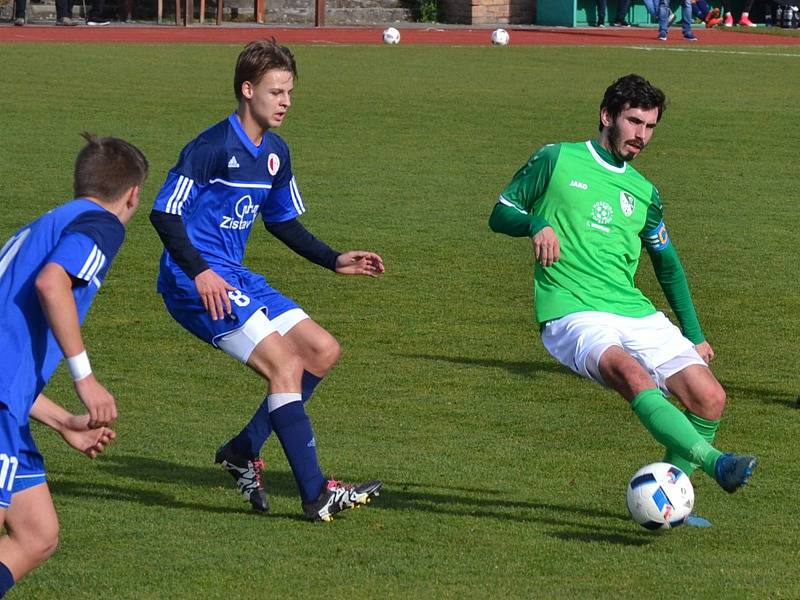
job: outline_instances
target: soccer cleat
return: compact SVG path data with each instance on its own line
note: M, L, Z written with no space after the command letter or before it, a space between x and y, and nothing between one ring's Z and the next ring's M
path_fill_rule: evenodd
M313 521L331 521L334 515L344 510L361 506L370 502L372 498L378 496L383 482L376 480L370 481L357 485L346 483L331 479L326 482L317 500L303 504L304 514Z
M738 26L752 27L756 27L757 25L750 20L748 15L746 16L742 15L739 20L738 22Z
M261 458L250 459L236 455L230 446L230 441L219 448L215 456L215 463L222 465L234 479L241 493L255 511L266 512L270 509L260 476L265 464Z
M747 455L735 455L730 453L726 453L719 457L716 462L715 467L715 479L722 488L729 493L733 493L741 487L747 484L749 479L757 465L757 461L756 457Z
M710 521L700 516L695 513L691 513L686 520L685 525L689 527L702 528L711 528L712 526Z
M729 12L725 14L724 21L724 26L727 27L732 27L733 25L733 17L732 13Z

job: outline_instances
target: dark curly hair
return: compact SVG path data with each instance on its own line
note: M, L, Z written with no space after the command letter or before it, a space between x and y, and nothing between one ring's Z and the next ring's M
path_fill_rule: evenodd
M657 122L661 119L663 113L666 108L666 99L664 93L643 77L636 74L630 74L618 79L607 88L600 106L600 111L606 109L613 120L626 108L658 109ZM601 120L598 130L602 131L603 125Z

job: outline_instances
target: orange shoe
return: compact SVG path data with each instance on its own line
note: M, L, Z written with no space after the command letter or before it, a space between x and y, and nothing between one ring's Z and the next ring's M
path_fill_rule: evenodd
M751 27L756 27L757 25L752 22L749 18L748 16L741 16L738 22L739 27L740 26Z
M704 21L706 28L710 28L716 26L708 24L713 21L718 18L721 24L722 20L720 17L720 12L718 8L714 8L709 11L705 17ZM716 23L717 26L719 23Z
M733 17L732 13L729 12L725 15L724 20L724 26L727 27L732 27L733 25Z
M705 27L707 28L711 28L716 27L722 24L723 23L723 19L718 17L716 18L709 19L707 18L705 22Z

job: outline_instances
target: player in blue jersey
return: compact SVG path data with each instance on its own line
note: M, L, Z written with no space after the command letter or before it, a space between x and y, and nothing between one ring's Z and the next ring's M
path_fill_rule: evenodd
M0 598L26 573L41 564L54 552L58 539L58 520L45 479L44 462L32 438L28 422L30 416L58 431L69 444L92 458L114 438L114 432L106 427L117 418L115 399L94 376L81 336L81 325L124 239L125 227L139 205L139 189L147 174L147 161L140 151L124 140L84 135L88 143L79 153L75 163L74 184L75 199L52 210L17 231L0 251L0 346L4 354L0 366L0 526L4 525L8 534L0 539ZM77 395L89 411L87 415L73 416L41 393L64 355L67 359Z
M261 478L263 464L258 454L272 430L276 432L298 485L304 512L309 519L326 521L342 510L367 503L381 488L380 480L353 486L324 477L316 455L316 440L303 404L339 358L339 343L290 299L268 285L265 279L242 266L247 238L259 217L269 232L306 259L341 274L377 276L385 270L380 255L366 251L337 252L308 232L297 218L306 210L292 171L288 146L271 130L281 125L288 111L297 71L292 53L272 40L252 42L239 54L233 83L238 109L185 146L156 199L150 219L166 247L161 259L158 287L170 315L188 331L250 367L268 382L267 396L253 417L239 434L219 448L215 458L231 475L254 510L266 512L268 505Z

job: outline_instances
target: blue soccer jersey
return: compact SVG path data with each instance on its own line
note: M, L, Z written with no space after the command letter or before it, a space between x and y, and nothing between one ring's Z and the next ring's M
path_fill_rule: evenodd
M5 404L19 423L26 423L31 406L50 378L63 357L42 308L35 287L35 279L47 263L58 263L74 280L73 292L81 324L124 239L125 229L117 217L96 203L86 199L77 199L54 209L17 231L0 251L0 345L4 357L0 364L0 403Z
M286 143L273 132L265 132L260 146L255 146L244 131L236 113L206 130L183 149L177 163L170 171L155 201L154 210L176 215L180 215L189 239L212 269L223 271L240 269L243 261L246 243L253 225L259 215L268 223L283 222L301 215L305 209L291 169L290 155ZM157 290L163 294L174 294L191 283L166 250L162 256Z

